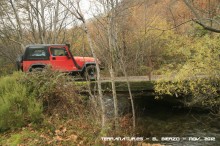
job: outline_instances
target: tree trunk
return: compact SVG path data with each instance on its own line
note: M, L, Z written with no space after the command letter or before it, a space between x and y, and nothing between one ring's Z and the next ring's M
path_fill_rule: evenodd
M114 104L114 116L115 128L118 128L118 103L116 90L115 81L115 76L113 67L111 64L110 71L111 80L112 88L112 93Z
M103 96L101 83L100 76L101 78L100 73L100 69L97 57L96 55L94 46L92 41L91 36L88 30L86 21L80 7L79 2L77 2L77 6L78 12L77 12L78 14L81 19L80 19L82 22L83 29L86 34L89 44L92 54L95 59L97 74L97 79L99 98L101 109L102 124L102 128L104 128L106 119L105 116L105 107L103 99Z
M12 7L13 11L15 15L15 17L18 27L18 31L19 41L22 49L24 49L24 45L23 42L24 44L23 39L23 33L21 25L21 23L18 13L18 11L12 0L9 1Z

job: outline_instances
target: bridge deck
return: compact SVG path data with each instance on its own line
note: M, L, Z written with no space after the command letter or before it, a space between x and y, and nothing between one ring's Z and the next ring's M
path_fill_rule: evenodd
M160 78L158 77L153 77L152 80L148 80L150 79L146 76L130 76L129 78L129 82L131 87L131 91L136 93L139 92L150 92L154 91L154 86L153 82ZM127 81L125 77L116 77L115 80L116 90L118 93L127 92L128 92L128 90ZM101 81L102 87L104 92L110 92L112 88L111 82L110 78L102 78ZM97 86L97 83L95 82L91 82L91 86L94 90L95 88L93 87Z

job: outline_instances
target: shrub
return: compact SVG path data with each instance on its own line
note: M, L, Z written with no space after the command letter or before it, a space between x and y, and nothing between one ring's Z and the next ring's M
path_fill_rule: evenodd
M202 105L206 106L210 108L215 107L220 105L220 101L219 99L220 95L219 90L220 92L220 62L219 64L220 59L219 38L213 36L213 37L206 35L206 36L192 39L194 40L187 41L181 40L182 43L176 43L179 45L171 45L169 51L165 54L169 54L171 59L165 63L164 62L163 72L168 78L164 80L157 81L155 89L159 94L167 94L174 95L178 97L183 96L187 97L187 105ZM179 44L184 44L180 47Z
M76 88L73 82L69 82L71 77L65 74L59 72L53 71L48 68L40 72L35 72L26 74L19 72L14 73L13 75L0 78L0 118L0 130L5 130L7 129L20 127L30 122L37 122L42 121L43 115L59 115L63 117L72 116L82 115L85 105L86 104L82 104L83 100L81 98L76 92Z
M73 83L68 81L71 80L71 76L61 73L57 71L53 71L49 68L45 68L42 72L37 72L25 74L24 78L20 80L22 84L26 86L29 94L29 96L33 97L38 100L42 102L44 111L44 113L51 115L53 114L57 114L65 116L72 113L77 114L81 113L80 109L82 109L82 101L79 95L77 93L76 95L76 90L78 90Z
M22 85L18 80L23 77L23 73L14 73L11 77L8 76L0 78L0 118L0 130L5 130L10 128L14 128L22 126L28 122L33 121L31 122L36 122L42 118L42 105L36 101L36 99L32 97L29 97L28 94L26 86Z

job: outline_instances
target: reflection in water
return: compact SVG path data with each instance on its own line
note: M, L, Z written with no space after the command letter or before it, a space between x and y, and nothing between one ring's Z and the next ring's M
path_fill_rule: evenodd
M137 135L145 137L158 137L159 140L162 137L179 137L181 138L186 137L187 139L183 141L177 142L168 143L174 145L213 145L220 145L220 122L216 121L211 115L209 111L205 110L198 109L192 108L185 108L180 104L172 104L166 101L159 100L155 100L152 98L147 97L143 98L135 99L135 103L137 110L136 109L137 116ZM215 137L215 142L204 142L206 137ZM199 137L201 137L202 142L198 142ZM188 141L190 137L191 141Z
M184 107L182 103L173 102L162 100L155 100L154 97L149 97L143 96L135 99L135 103L137 122L136 134L140 137L148 138L150 139L145 142L149 143L153 143L152 140L153 137L157 137L160 143L167 144L174 146L185 145L201 146L208 145L212 146L216 145L220 145L220 122L215 118L211 115L210 111L202 109L194 108L188 108ZM128 99L129 96L125 94L120 94L122 95L118 95L118 99L120 115L124 113L132 112L131 111L130 103ZM113 112L114 108L113 105L113 100L111 95L105 95L105 104L107 109L107 116L113 116ZM161 137L179 137L181 140L178 142L167 142L161 141ZM209 138L209 137L213 138L214 136L215 140L213 143L213 139L206 143L204 138ZM203 140L199 142L199 137ZM186 140L182 140L185 136Z

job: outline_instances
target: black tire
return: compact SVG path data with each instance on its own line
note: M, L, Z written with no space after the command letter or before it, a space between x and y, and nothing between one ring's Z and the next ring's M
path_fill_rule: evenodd
M91 81L92 80L96 80L97 79L97 75L96 66L94 65L90 65L86 67L83 75L84 79Z

